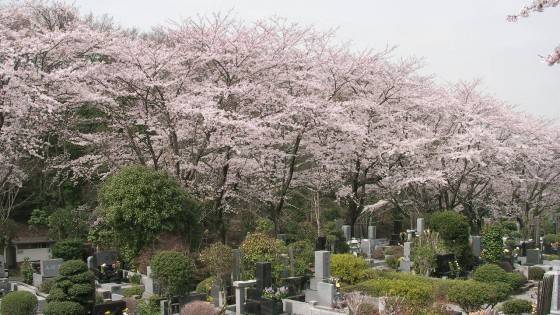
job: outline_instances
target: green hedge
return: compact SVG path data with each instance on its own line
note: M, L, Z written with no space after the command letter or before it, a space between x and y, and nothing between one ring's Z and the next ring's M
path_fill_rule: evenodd
M533 305L530 301L519 299L514 299L507 301L499 307L500 311L503 312L508 315L520 315L523 313L527 313L531 314L533 310Z
M539 267L529 267L529 271L528 273L529 277L527 277L531 280L534 280L539 281L543 279L545 272L545 270Z
M379 278L365 281L357 284L354 288L357 290L373 296L397 296L405 298L405 301L411 305L421 306L433 301L436 295L436 289L431 281L420 281L384 278Z
M52 254L53 258L61 258L65 261L74 260L82 260L85 252L84 249L83 241L79 239L70 239L66 240L59 241L54 244L52 248Z
M130 297L135 295L142 296L143 292L144 292L144 288L143 286L135 285L134 286L127 288L123 291L123 296L126 297Z
M460 306L466 313L477 311L489 305L493 306L499 302L507 298L510 289L508 284L499 282L495 283L488 283L472 280L465 281L458 281L448 289L446 296L447 300Z
M79 274L88 271L88 267L87 266L83 261L79 260L68 260L70 261L65 261L60 267L59 271L59 275L64 276L71 276Z
M84 307L78 303L74 302L66 301L58 301L54 302L49 302L43 311L43 315L84 315L85 311Z
M7 315L35 315L38 303L37 297L33 293L26 291L14 291L9 293L4 297L2 299L0 306L0 314Z
M338 278L342 281L350 284L354 284L359 278L362 271L367 269L370 267L369 263L365 261L362 257L357 257L351 254L335 254L331 256L331 275Z

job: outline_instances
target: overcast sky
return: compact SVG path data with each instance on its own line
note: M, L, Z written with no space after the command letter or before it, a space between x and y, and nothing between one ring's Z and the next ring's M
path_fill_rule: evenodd
M152 26L179 20L185 17L231 11L233 15L248 22L273 16L279 16L304 25L312 25L321 30L336 28L339 41L350 41L356 49L372 48L380 51L387 46L398 45L395 56L416 56L425 58L426 65L421 72L434 75L443 82L462 80L483 79L485 91L515 106L519 110L542 117L560 119L560 65L549 67L540 60L539 55L546 55L560 44L560 7L549 9L542 13L532 13L531 17L520 20L516 23L506 22L505 16L518 12L523 5L529 4L532 0L472 0L468 1L428 0L419 1L407 0L348 0L267 0L157 0L75 0L75 4L84 15L91 12L95 15L107 14L113 17L115 22L125 27L136 27L148 32Z

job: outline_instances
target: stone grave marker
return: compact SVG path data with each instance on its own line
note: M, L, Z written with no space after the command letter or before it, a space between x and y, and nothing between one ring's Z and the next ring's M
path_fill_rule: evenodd
M351 237L351 226L349 225L343 225L342 228L344 237L347 242L350 241Z
M409 272L411 271L412 263L413 263L410 259L412 243L410 242L405 242L404 245L403 261L400 262L399 270Z
M234 263L232 270L232 281L238 281L242 279L242 268L243 270L242 264L242 260L243 254L242 249L233 249Z
M326 279L330 278L331 272L330 256L330 252L328 251L316 251L315 254L315 277L319 279Z
M475 257L480 257L482 250L482 246L481 241L482 237L480 236L471 236L470 239L471 246L472 248L472 252Z
M325 250L326 248L326 237L324 236L320 236L316 238L315 246L315 250Z
M367 256L367 258L371 258L373 251L374 244L374 240L367 239L363 239L360 246L361 246L361 252L366 254Z
M58 276L60 267L63 263L63 259L60 258L58 259L41 260L40 263L41 275L46 278L49 278Z
M100 266L103 264L105 264L109 266L116 263L117 261L118 254L116 252L112 251L102 251L100 252L95 252L93 256L96 267Z
M552 297L550 305L550 313L548 313L552 315L556 315L560 314L560 271L547 271L545 274L544 278L550 277L552 276L553 278Z
M5 278L6 276L4 266L4 256L2 255L0 255L0 278Z
M256 288L262 292L264 289L272 286L272 274L271 263L269 262L257 262L256 265Z
M425 222L424 218L417 218L416 231L416 235L421 236L423 233L425 229Z
M526 262L527 265L535 265L542 264L542 257L541 253L539 249L527 249Z
M318 283L317 284L317 301L318 305L326 307L332 307L333 302L335 294L335 288L334 284L330 283L320 282Z
M96 269L97 267L94 262L94 257L92 256L88 256L87 261L88 270L89 269Z
M373 240L376 239L376 226L368 226L368 238L369 240Z

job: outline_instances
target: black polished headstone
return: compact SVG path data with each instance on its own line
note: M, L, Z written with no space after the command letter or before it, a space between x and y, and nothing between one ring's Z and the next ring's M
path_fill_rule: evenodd
M315 250L317 251L322 250L326 250L326 237L322 236L321 237L317 237L315 245Z
M95 266L100 266L103 264L107 264L105 265L109 266L116 263L117 261L118 255L116 252L110 251L100 251L102 252L97 252L93 254Z
M260 290L261 291L265 289L263 288L271 287L272 285L271 263L267 262L257 262L256 265L256 288Z

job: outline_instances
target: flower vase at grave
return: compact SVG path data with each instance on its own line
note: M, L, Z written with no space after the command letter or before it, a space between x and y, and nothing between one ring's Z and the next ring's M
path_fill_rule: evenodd
M282 313L283 311L283 302L280 300L266 298L262 298L261 303L261 315L277 315Z

